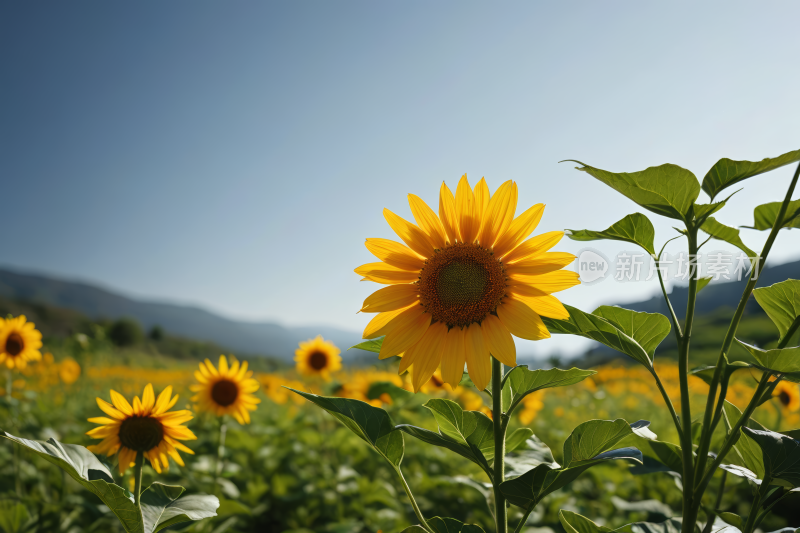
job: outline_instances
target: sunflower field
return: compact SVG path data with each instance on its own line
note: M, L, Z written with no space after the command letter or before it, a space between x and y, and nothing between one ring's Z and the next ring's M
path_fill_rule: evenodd
M771 232L761 253L748 249L735 230L711 217L726 206L716 195L737 182L800 160L799 150L759 162L720 160L700 182L687 170L672 164L620 175L580 163L579 168L655 214L673 219L692 256L712 237L740 247L752 260L750 278L713 364L697 364L691 352L696 295L710 280L692 276L686 312L680 320L663 290L671 316L603 306L590 313L560 303L558 292L581 289L578 274L567 268L576 257L554 249L567 232L532 235L545 212L543 204L517 209L517 184L507 180L492 193L483 178L473 187L464 175L453 192L442 183L437 212L413 194L408 196L414 224L385 209L385 218L402 242L369 238L365 245L380 260L354 269L359 276L382 286L365 300L361 312L374 314L355 349L372 355L368 366L343 365L340 348L322 337L299 339L294 366L266 372L261 362L224 354L199 361L158 356L108 344L101 329L49 340L21 313L0 320L0 359L7 377L0 394L5 445L0 448L0 529L9 532L246 532L565 533L660 532L776 531L796 526L800 469L800 348L794 347L800 326L800 280L756 288L758 272L781 229L800 227L800 200L792 200L800 173L799 165L783 200L756 207L754 228ZM592 368L532 368L518 364L514 337L545 342L553 334L578 335L619 351L620 360ZM651 221L634 212L604 230L571 230L570 239L624 241L639 246L658 261ZM760 347L737 335L745 306L752 295L776 329L774 340ZM655 357L657 348L669 336L676 338L677 359ZM701 189L711 198L708 204L697 203Z

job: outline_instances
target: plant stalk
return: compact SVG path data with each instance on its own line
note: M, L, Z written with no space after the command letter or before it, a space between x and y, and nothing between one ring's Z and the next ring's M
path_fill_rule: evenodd
M420 523L420 526L426 531L430 533L435 533L428 524L417 503L405 479L399 466L395 466L394 468L400 479L404 489L409 499L415 514Z
M500 489L500 485L504 480L505 434L505 427L503 423L502 400L502 384L503 364L492 356L492 407L494 438L493 488L494 492L496 528L497 533L507 533L508 528L507 517L506 501Z
M712 436L720 417L715 415L715 411L720 412L725 400L724 389L717 400L717 392L726 358L744 312L748 300L757 282L758 275L765 262L781 228L800 175L800 164L798 164L780 209L777 215L771 231L760 255L755 260L751 270L749 279L728 329L719 353L709 390L703 421L703 426L698 449L697 478L700 483L706 483L703 487L697 484L700 496L708 482L707 476L704 472ZM721 454L717 457L721 461L725 454Z
M769 490L769 480L765 479L757 492L756 496L753 500L748 518L742 531L742 533L752 533L759 513L758 514L765 492Z
M135 481L134 494L135 500L134 502L137 507L140 507L141 503L142 478L143 474L144 456L144 452L140 451L136 455L134 470Z
M723 498L727 475L727 471L723 471L721 476L720 483L716 500L714 506L712 510L709 514L707 522L702 532L703 533L711 533L712 528L716 517L717 516L716 511L720 508Z
M227 430L227 426L225 422L225 414L219 419L220 423L218 438L217 454L216 454L213 467L214 487L214 494L218 494L219 484L218 480L224 468L223 462L225 451L225 446Z
M691 274L689 282L688 298L684 330L681 340L679 354L679 371L681 402L681 442L683 465L683 484L690 489L683 491L683 505L684 513L682 525L682 533L694 533L696 517L698 509L694 501L694 494L691 489L694 485L694 460L692 443L690 394L688 386L689 354L697 294L697 271L690 270ZM688 228L689 255L690 264L697 259L697 240L698 228L690 226ZM695 262L695 269L698 268Z

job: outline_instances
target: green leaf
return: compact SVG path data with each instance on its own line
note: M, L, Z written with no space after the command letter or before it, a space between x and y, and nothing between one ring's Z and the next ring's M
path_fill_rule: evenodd
M406 401L414 396L414 394L390 382L384 381L372 382L369 387L366 395L368 399L372 400L380 398L383 394L387 394L393 401L398 402Z
M766 230L770 230L773 226L783 202L773 202L757 206L754 211L754 225L749 228L762 231ZM796 228L800 227L800 199L790 202L783 221L782 228Z
M740 436L733 446L733 454L725 457L729 462L743 467L752 473L756 479L763 479L765 474L765 468L760 449L757 443L745 433L740 432ZM733 427L737 424L742 415L741 411L731 403L726 400L723 405L723 419L727 432L730 432ZM755 422L750 418L747 425L754 426ZM737 475L745 475L734 472L730 469L726 469Z
M370 405L359 400L331 397L325 397L299 391L293 389L289 389L324 409L336 418L363 440L372 446L378 453L395 466L399 466L403 458L404 448L403 439L401 433L396 431L388 413L382 409Z
M128 533L145 533L141 515L133 502L132 494L114 483L110 471L87 449L79 445L63 444L52 438L46 442L30 440L16 437L6 432L0 431L0 435L20 445L24 446L49 462L61 468L73 479L86 489L100 498L118 518Z
M479 465L490 477L492 472L489 462L494 452L493 429L493 423L484 413L473 411L465 411L454 401L442 399L431 399L423 405L432 412L439 426L439 432L434 432L426 429L404 424L399 425L395 428L424 442L451 450Z
M671 331L671 325L669 319L662 314L638 312L615 306L601 306L595 310L593 314L605 319L637 342L647 353L651 360L657 347Z
M384 339L384 337L380 337L378 338L364 341L347 349L348 351L352 349L358 349L375 353L379 353Z
M713 278L713 276L705 276L707 277L698 278L697 283L697 293L698 293L704 288L708 285L708 284Z
M712 217L709 217L702 226L701 230L718 240L726 242L740 249L746 254L748 258L755 258L758 254L745 245L741 240L739 230L730 227L722 224Z
M637 245L641 247L651 255L655 255L654 245L655 231L653 226L649 219L644 215L640 213L636 213L628 215L605 230L600 231L584 230L567 230L567 235L570 239L578 241L589 241L606 239L629 242Z
M641 474L659 471L670 471L682 474L682 465L683 465L681 448L677 445L662 441L647 439L635 434L629 436L620 443L620 446L633 447L639 450L644 456L643 466L635 466L631 468L631 473L636 474ZM653 462L657 463L661 467L654 467Z
M484 533L484 530L480 526L464 524L456 519L448 518L435 517L427 520L427 523L435 533Z
M797 323L800 318L800 281L791 279L766 287L754 289L753 294L757 301L778 329L782 340L793 327L797 329Z
M6 533L20 533L24 531L30 518L29 514L26 508L23 504L9 500L0 500L0 527Z
M641 206L660 215L680 220L685 220L700 192L700 184L693 173L676 165L666 164L655 167L651 167L643 171L631 173L613 173L586 165L580 161L570 160L584 166L577 169L586 172L629 198Z
M542 464L546 464L555 469L561 468L559 464L555 462L552 452L548 446L534 435L525 441L524 445L513 452L508 454L505 459L506 475L509 478L522 475L532 469Z
M413 525L402 530L401 533L428 533L424 528L418 525Z
M542 389L572 385L579 382L596 373L596 371L575 368L564 370L555 368L547 370L529 370L525 364L514 368L505 375L503 386L504 403L507 408L506 412L510 413L525 396Z
M741 530L743 530L746 522L747 517L742 517L734 513L730 512L721 512L717 511L717 516L724 521L724 522Z
M158 483L154 483L141 494L141 508L145 532L154 533L176 524L189 521L196 521L217 516L216 510L219 506L219 501L216 496L206 495L192 495L181 497L185 489L179 486L171 486Z
M745 427L742 432L754 440L761 450L765 471L763 480L779 480L787 482L793 487L800 487L800 442L782 434L766 430L757 430Z
M634 448L613 449L614 446L633 432L631 426L621 418L615 421L599 420L592 420L579 425L568 438L564 445L564 467L557 468L549 464L540 464L519 477L508 479L500 485L500 489L510 503L530 511L543 497L565 486L590 467L605 461L620 459L627 459L642 463L642 453Z
M800 372L800 347L764 350L760 348L753 346L736 339L738 343L746 349L757 361L757 367L763 370L781 373L793 373Z
M736 161L726 158L721 159L711 168L703 179L702 188L712 199L722 190L743 180L778 168L785 165L800 161L800 150L796 150L774 158L766 158L759 162L741 161Z
M529 428L519 428L505 438L505 445L506 453L511 453L524 444L527 440L533 436L533 431Z
M607 527L599 525L587 518L574 512L563 509L559 511L559 519L566 533L611 533L613 530Z
M569 320L559 320L541 317L550 332L558 334L573 334L597 341L630 357L639 362L649 369L652 369L652 361L647 351L632 338L617 327L604 318L587 313L565 304L570 316ZM650 315L646 313L636 313L643 315Z

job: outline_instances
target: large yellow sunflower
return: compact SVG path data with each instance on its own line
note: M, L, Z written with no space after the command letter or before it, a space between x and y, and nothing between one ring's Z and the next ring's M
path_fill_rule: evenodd
M341 363L340 350L330 341L325 341L320 334L316 338L303 342L299 342L299 347L295 352L296 369L301 375L319 376L326 380L330 380L330 374L341 369Z
M367 340L385 335L379 358L401 355L400 373L413 366L413 388L418 391L441 365L443 380L455 388L461 379L465 363L472 380L479 389L485 389L491 377L491 355L509 367L516 365L516 350L512 335L537 341L550 336L540 316L564 319L569 317L565 307L551 294L579 284L578 273L561 269L576 259L571 253L547 252L564 236L562 231L554 231L526 240L543 216L544 204L537 204L515 217L518 185L511 181L504 182L491 196L484 178L472 190L464 174L454 196L444 182L440 188L439 217L420 197L410 194L409 201L416 226L384 208L384 217L406 245L391 240L368 238L365 245L381 262L366 264L354 270L365 279L387 285L367 298L360 311L379 314L366 326L363 336Z
M190 390L197 393L191 400L197 403L199 409L212 412L218 416L228 414L232 416L241 424L249 424L251 420L248 411L254 411L261 400L251 394L258 390L260 384L252 378L253 372L248 370L248 363L245 361L240 364L236 358L231 356L232 362L230 367L225 356L221 354L218 369L207 359L199 364L199 371L195 371L195 377L199 383L190 386Z
M28 362L41 360L41 354L39 350L42 345L40 332L36 330L33 323L27 322L24 314L15 318L7 319L0 318L0 364L5 363L7 367L11 369L15 368L21 369L25 368Z
M101 443L88 447L91 451L111 456L119 452L119 471L122 475L135 461L139 453L143 453L157 472L161 473L162 469L168 469L168 456L181 466L185 465L177 450L195 454L179 440L196 440L196 436L182 424L193 418L192 412L185 410L168 412L178 400L178 396L172 396L172 386L165 387L156 400L152 385L148 384L145 388L141 399L136 395L132 406L120 393L110 390L112 405L98 397L97 404L110 418L103 417L89 418L89 422L102 425L86 433L93 438L103 439Z
M778 383L773 392L773 397L777 398L782 409L791 412L796 411L800 409L800 388L798 384L784 381Z

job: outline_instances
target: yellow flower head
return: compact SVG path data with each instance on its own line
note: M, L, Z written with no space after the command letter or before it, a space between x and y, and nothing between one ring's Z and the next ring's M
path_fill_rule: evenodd
M330 380L330 374L341 369L341 363L340 350L330 341L323 340L322 336L318 335L316 338L303 342L299 342L299 347L295 352L296 369L301 375L315 376L319 376L326 380Z
M578 273L561 269L575 260L573 254L549 251L565 234L556 230L526 240L538 225L544 210L544 204L536 204L515 218L517 203L517 184L511 181L504 182L491 196L484 178L472 190L464 174L454 196L445 184L441 185L438 216L419 196L408 195L416 226L384 208L385 219L406 245L386 239L366 239L366 248L382 261L363 265L355 270L363 279L387 285L367 298L360 311L379 314L366 326L363 337L370 340L385 335L379 357L383 359L401 354L400 373L414 365L413 388L418 392L441 364L443 380L454 388L460 382L465 363L472 380L481 391L487 386L491 375L491 355L508 366L516 366L516 351L512 335L534 341L551 336L540 317L569 319L568 311L552 294L579 284Z
M41 360L41 354L39 350L42 345L40 332L36 330L33 323L27 322L24 314L15 318L7 319L0 319L0 364L5 363L9 369L17 368L24 369L28 362Z
M249 411L255 411L261 400L252 395L260 388L258 382L252 378L253 372L248 370L248 363L245 361L241 363L232 355L230 367L225 356L221 354L218 369L207 359L199 364L199 371L195 371L195 377L199 383L190 386L191 391L198 393L192 397L192 401L197 403L199 409L213 413L217 416L231 415L241 424L249 424L251 420Z
M781 408L787 411L797 411L800 407L800 388L798 384L784 381L778 383L773 392L773 397L777 398Z
M73 358L66 358L60 363L58 371L61 381L65 384L69 385L77 381L81 373L81 367Z
M90 450L96 453L105 453L109 457L119 452L119 471L122 475L135 461L139 453L143 454L158 473L168 468L168 455L178 464L184 467L184 463L178 452L180 450L190 454L195 452L179 442L181 440L196 440L196 436L182 424L192 419L194 415L187 410L169 412L178 400L178 396L172 396L172 386L166 387L156 399L152 385L148 384L145 388L141 400L138 396L134 397L132 406L118 391L110 390L111 404L97 397L98 406L111 418L104 417L90 418L89 422L102 425L86 433L94 439L103 439L99 444L90 446Z

